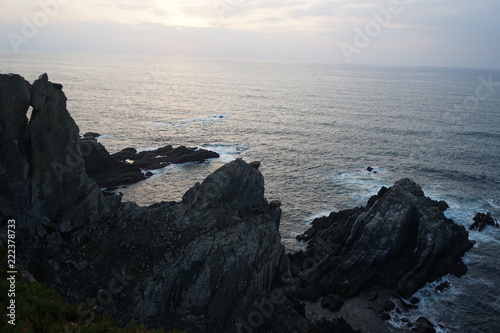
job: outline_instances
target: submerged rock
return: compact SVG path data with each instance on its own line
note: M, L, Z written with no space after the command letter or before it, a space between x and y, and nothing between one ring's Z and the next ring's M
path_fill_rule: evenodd
M306 251L290 255L292 270L298 289L298 295L304 300L315 300L324 295L331 293L346 297L353 297L363 290L370 288L376 288L393 290L407 298L427 283L449 273L459 276L466 272L466 267L460 258L473 244L468 238L468 233L465 229L444 216L442 203L434 201L425 196L420 186L408 179L402 179L388 189L384 188L369 200L367 206L342 211L314 220L311 228L296 238L309 242Z

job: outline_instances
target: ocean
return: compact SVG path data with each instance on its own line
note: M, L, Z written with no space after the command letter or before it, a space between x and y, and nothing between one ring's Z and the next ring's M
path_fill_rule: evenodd
M180 200L184 192L223 164L240 157L248 161L258 160L265 178L267 199L281 201L283 212L280 230L283 242L291 252L303 247L294 237L305 230L314 218L330 212L362 205L383 186L390 186L398 179L408 177L420 184L427 195L436 200L445 200L450 206L445 215L468 228L476 212L490 212L500 220L500 69L483 69L317 64L247 60L46 54L9 56L0 54L0 73L19 73L31 82L46 71L51 81L63 84L68 101L68 110L79 126L81 134L90 131L102 134L100 141L111 153L130 146L140 150L157 148L168 144L203 147L220 153L221 157L202 164L173 165L157 171L151 178L123 189L124 199L147 205L161 201ZM419 309L403 315L415 319L422 315L438 325L438 332L497 332L500 328L500 229L486 228L483 232L471 231L470 238L478 242L464 257L470 269L463 278L445 277L452 287L443 293L434 290L435 284L430 284L416 294L423 300ZM398 317L390 323L395 327L401 326ZM367 166L373 167L376 172L367 172Z

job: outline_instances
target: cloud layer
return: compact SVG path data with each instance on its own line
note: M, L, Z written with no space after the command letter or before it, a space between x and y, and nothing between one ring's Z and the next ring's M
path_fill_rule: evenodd
M500 44L498 39L500 2L496 0L439 0L378 1L316 0L305 1L289 0L186 0L181 2L168 0L96 0L85 2L70 0L12 1L0 0L1 11L0 52L29 52L33 51L135 54L149 54L154 55L274 59L319 62L340 62L473 67L500 68ZM392 6L401 10L391 12Z

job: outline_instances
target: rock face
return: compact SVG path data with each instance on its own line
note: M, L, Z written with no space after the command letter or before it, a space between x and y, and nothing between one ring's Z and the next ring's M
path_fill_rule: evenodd
M278 232L281 210L278 204L270 205L264 196L264 179L258 169L240 159L227 164L188 191L179 203L160 203L146 208L130 203L121 203L119 196L104 196L97 185L87 176L79 143L78 128L66 109L66 98L63 92L48 81L47 75L42 75L32 86L18 75L0 75L1 170L0 219L15 218L18 233L24 235L17 243L18 258L37 280L59 289L63 297L72 302L80 302L84 305L96 303L95 312L112 313L122 326L134 319L152 327L181 328L182 324L193 332L236 332L249 327L252 331L299 332L307 329L308 321L297 313L291 300L293 290L287 257ZM168 146L152 154L163 154L178 163L196 160L206 152ZM108 162L101 167L111 166L117 157L111 157L104 149L92 149ZM143 154L125 150L122 157L141 161ZM254 322L252 315L258 309L263 322ZM26 114L30 105L34 108L29 124ZM95 314L89 311L89 320ZM272 291L279 296L272 298Z
M150 151L143 151L138 153L135 148L126 148L117 153L110 155L103 145L90 135L87 135L80 139L79 144L85 163L85 168L89 177L91 177L100 187L107 188L135 183L149 177L141 170L152 170L162 168L171 164L178 164L190 162L200 163L212 158L220 157L218 153L203 149L193 148L188 148L184 146L174 148L170 145Z
M181 202L164 202L142 208L131 202L121 203L120 196L104 196L97 185L86 175L105 173L129 160L136 170L144 165L187 162L210 156L204 151L167 146L148 153L139 153L129 148L111 156L91 135L79 141L79 130L66 109L66 98L60 85L53 85L44 74L31 85L17 75L0 75L0 219L15 218L17 232L22 235L16 243L18 258L36 279L58 289L66 300L79 304L90 321L96 313L110 312L122 327L134 320L152 327L187 329L193 332L354 332L343 319L313 321L305 318L306 310L301 300L316 300L323 296L323 306L342 311L342 301L368 287L392 288L406 297L424 284L449 272L462 275L466 268L459 259L471 245L467 238L468 232L442 215L447 204L426 198L418 185L405 178L389 189L384 188L363 207L342 211L314 221L313 227L299 238L309 242L307 251L287 256L278 231L281 215L280 200L268 202L264 195L264 180L257 161L249 164L239 159L225 165L186 192ZM34 109L29 123L26 115L30 104Z
M66 233L95 221L110 214L118 208L120 196L103 197L98 186L87 177L78 145L79 129L66 109L66 98L63 92L50 83L46 74L42 75L31 85L18 75L2 75L0 77L0 121L2 146L0 175L0 211L2 216L16 216L16 228L23 234L24 241L31 245L21 248L28 252L35 251L35 245L41 238L49 233L57 239L60 233ZM29 123L27 113L30 105L33 109Z
M129 277L125 291L113 295L113 302L100 304L107 311L117 316L119 323L126 324L132 319L160 327L169 326L167 313L185 320L193 328L208 332L236 331L236 323L255 300L265 297L270 292L273 281L290 280L287 257L278 232L281 209L277 207L271 209L264 195L264 183L261 172L239 159L224 166L186 192L180 203L161 203L148 208L142 208L130 203L125 204L114 217L75 233L68 257L59 259L60 275L58 287L65 295L73 295L83 302L90 294L98 299L107 299L102 291L118 271ZM90 269L81 269L69 262L90 262ZM75 281L70 276L80 275L80 281ZM87 281L82 287L81 281Z
M297 239L309 242L307 251L298 253L290 256L293 274L297 283L299 297L306 300L314 300L329 293L346 297L353 297L363 290L371 288L391 289L406 297L411 295L427 283L449 273L459 276L465 273L466 267L461 260L462 255L473 245L468 239L468 233L463 226L458 225L445 217L442 211L446 206L425 196L420 186L408 179L402 179L389 188L382 188L377 195L370 198L366 207L344 210L315 220L312 227Z

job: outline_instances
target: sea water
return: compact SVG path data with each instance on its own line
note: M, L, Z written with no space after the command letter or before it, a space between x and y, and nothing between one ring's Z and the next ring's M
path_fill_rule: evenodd
M290 252L300 248L294 237L307 229L313 218L334 211L362 205L382 186L391 186L398 178L409 177L419 183L430 198L449 202L447 216L468 228L476 211L492 212L493 216L500 216L500 70L488 69L358 66L277 62L248 60L77 55L0 55L0 71L18 73L31 82L46 71L51 81L63 84L68 101L68 109L83 133L90 131L103 134L100 140L111 153L130 146L140 150L157 148L168 144L200 147L218 152L222 156L203 164L172 165L160 170L147 180L121 189L124 199L147 205L164 200L180 200L186 190L225 163L240 157L248 161L259 160L266 184L266 195L269 200L278 199L282 201L283 214L280 230L284 243ZM420 309L404 315L415 319L422 315L441 325L438 329L443 332L496 332L500 327L500 230L486 228L483 232L471 231L469 236L478 243L465 257L469 270L463 278L443 277L451 283L451 288L440 294L431 283L416 294L422 299ZM367 166L373 167L375 172L367 172ZM396 317L393 326L401 325Z

